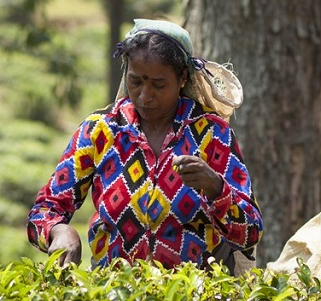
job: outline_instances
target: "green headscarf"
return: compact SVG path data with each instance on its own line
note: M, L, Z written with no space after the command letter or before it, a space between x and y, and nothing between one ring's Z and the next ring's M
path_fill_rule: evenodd
M151 32L156 32L162 33L167 37L171 39L177 46L181 48L186 58L186 63L188 63L188 59L192 57L193 51L193 46L188 32L180 26L176 24L167 21L163 21L143 19L134 19L134 27L126 34L125 38L132 38L139 34L143 34Z

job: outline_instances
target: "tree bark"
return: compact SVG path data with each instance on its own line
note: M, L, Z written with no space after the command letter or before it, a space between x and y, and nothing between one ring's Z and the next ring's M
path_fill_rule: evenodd
M255 192L263 213L265 232L261 243L258 248L258 265L263 266L269 261L275 261L288 238L309 219L321 210L321 54L321 1L317 0L296 1L292 0L248 0L244 1L234 0L186 0L185 27L190 32L194 45L196 55L222 63L230 61L243 85L245 99L241 108L236 111L236 119L232 118L231 123L241 144L246 164L250 172Z
M116 45L121 39L121 27L123 22L124 0L103 0L106 16L109 22L110 33L109 34L109 43L107 51L107 62L109 62L107 69L107 85L109 88L107 103L112 103L115 99L117 93L121 78L122 74L121 67L121 58L115 59L113 58L113 54L116 49Z

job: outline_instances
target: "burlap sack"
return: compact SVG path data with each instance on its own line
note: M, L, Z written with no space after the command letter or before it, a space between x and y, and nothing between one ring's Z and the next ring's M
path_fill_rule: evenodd
M295 270L298 266L296 261L298 257L303 259L304 262L308 265L311 270L311 275L320 279L321 279L321 213L319 213L300 228L286 243L279 257L275 262L271 262L267 264L267 269L278 273L278 272L290 274L294 274Z

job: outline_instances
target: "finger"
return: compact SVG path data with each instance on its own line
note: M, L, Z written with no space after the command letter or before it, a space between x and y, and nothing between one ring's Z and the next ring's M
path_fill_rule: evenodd
M198 158L197 157L189 155L181 155L179 156L174 156L172 161L172 165L179 165L185 163L187 163L196 159L194 158Z
M179 172L178 171L180 163L180 159L179 156L174 156L172 162L172 168L175 172Z
M67 267L72 260L71 261L71 256L69 252L66 252L66 256L65 256L63 261L61 265L61 267L65 268L66 267Z
M55 247L53 243L49 246L49 247L47 252L50 257L55 251L60 250L59 248Z
M80 252L68 252L64 261L64 267L68 265L71 261L72 262L78 265L80 263L81 259L81 254L78 253Z
M48 256L51 256L55 251L60 250L65 250L65 252L62 253L58 259L59 265L62 266L63 266L67 251L64 249L66 248L59 248L54 246L54 244L52 244L49 248L47 252Z
M59 263L60 267L64 267L65 263L66 256L67 252L65 252L60 256L59 261Z
M189 173L185 172L187 173L181 173L180 176L183 182L186 183L202 183L202 175L197 173Z
M172 163L172 167L174 171L181 175L189 173L193 173L197 174L198 173L202 178L204 175L205 168L207 168L207 164L200 158L195 156L183 155L182 156L174 157Z
M177 166L176 170L180 175L187 174L191 174L195 176L196 177L203 177L204 175L205 167L206 167L203 163L198 161L199 162L195 162L183 163Z

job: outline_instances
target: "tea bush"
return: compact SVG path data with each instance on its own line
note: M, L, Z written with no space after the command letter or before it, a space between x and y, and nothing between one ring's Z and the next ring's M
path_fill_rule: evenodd
M197 269L193 263L183 263L174 270L165 269L158 261L154 263L138 260L131 265L124 259L114 259L108 267L101 269L97 268L92 271L82 269L73 264L63 268L59 267L57 260L63 251L58 251L42 263L36 263L28 258L23 258L19 261L15 261L0 270L0 300L33 300L107 300L114 301L118 300L135 301L144 300L148 301L173 300L187 301L202 300L272 300L276 301L287 300L321 300L320 280L312 277L309 267L300 259L297 260L296 281L290 280L290 275L280 274L276 275L270 272L255 268L239 277L230 276L228 268L216 263L211 264L212 270L208 272Z

